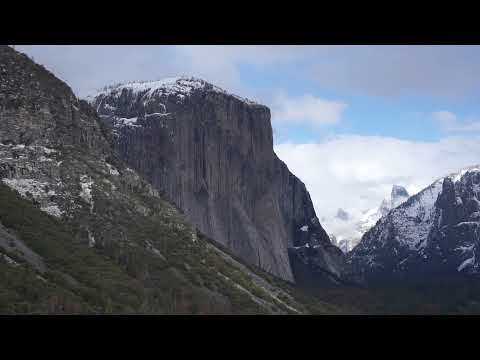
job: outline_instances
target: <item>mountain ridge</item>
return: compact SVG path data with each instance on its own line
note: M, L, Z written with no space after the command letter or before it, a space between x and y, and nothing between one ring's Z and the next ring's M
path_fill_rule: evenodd
M446 274L456 277L461 272L470 272L474 275L478 266L475 255L479 239L476 227L479 223L478 205L480 170L479 166L471 166L438 179L395 209L377 223L375 227L365 234L360 243L353 251L349 259L366 278L370 277L375 281L390 278L412 280L416 277L426 280L430 277Z
M86 96L86 100L91 103L95 102L95 98L99 96L114 92L120 92L124 89L128 89L137 92L148 91L148 95L151 96L157 91L161 90L175 92L185 96L195 89L207 89L232 96L248 104L253 105L264 106L250 99L239 96L203 79L197 77L185 75L163 78L155 80L128 81L106 86L90 95Z

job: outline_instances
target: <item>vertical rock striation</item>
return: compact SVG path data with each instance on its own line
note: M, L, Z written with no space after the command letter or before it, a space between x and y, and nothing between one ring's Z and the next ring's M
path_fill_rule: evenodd
M182 77L143 83L130 83L107 88L93 99L92 103L106 124L112 128L116 138L112 140L120 156L182 210L190 221L202 232L229 248L244 260L286 280L294 281L289 255L296 259L297 248L307 245L316 246L322 260L321 265L326 272L339 274L343 259L340 250L331 244L329 239L316 217L310 197L303 183L289 171L287 167L274 153L269 109L264 106L228 93L202 80Z

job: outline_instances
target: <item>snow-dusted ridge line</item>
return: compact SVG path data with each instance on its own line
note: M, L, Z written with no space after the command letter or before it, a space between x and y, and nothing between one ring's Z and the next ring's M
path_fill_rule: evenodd
M434 204L443 184L443 181L447 178L451 179L453 183L460 181L464 175L470 172L480 172L480 165L475 165L466 167L456 172L447 175L440 178L438 178L425 188L416 194L412 196L407 200L398 206L397 208L409 207L413 201L422 199L424 203L426 199L430 208L434 205Z
M249 99L238 96L208 82L198 78L186 76L181 76L177 77L171 77L153 81L136 81L121 83L105 87L92 96L86 97L87 101L91 102L97 97L103 95L108 95L119 96L124 89L131 90L136 95L140 94L145 98L149 98L153 96L157 93L161 93L167 95L175 95L183 99L184 97L192 94L192 92L198 89L205 89L212 90L216 92L232 96L250 105L258 105L258 103Z
M378 223L364 235L367 235L378 226L381 232L377 234L377 239L381 240L384 245L389 233L384 227L387 223L391 222L401 235L395 237L396 241L412 251L421 251L426 245L426 239L434 223L435 217L435 203L439 194L441 193L444 178L440 178L418 193L412 196L392 210L385 216L381 217ZM363 237L362 240L358 245L362 245ZM364 243L363 246L369 246Z
M423 271L421 266L434 267L443 267L450 272L455 267L455 272L463 272L471 274L479 274L479 266L476 254L480 245L480 211L478 211L480 188L478 177L480 173L480 165L464 167L458 171L441 177L397 207L379 221L362 239L358 247L354 249L350 260L374 273L376 264L387 266L392 273L399 271ZM441 203L436 202L441 194L445 194ZM414 262L404 263L413 256Z
M473 166L466 167L457 172L449 174L446 177L450 178L454 183L458 182L466 173L473 172L480 172L480 165L471 165Z
M425 206L430 210L433 208L438 196L442 189L443 181L447 178L451 179L455 183L461 180L464 175L470 172L480 172L480 165L475 165L464 168L457 172L451 173L441 178L437 179L433 182L427 187L416 194L412 196L405 202L398 206L398 209L407 208L411 208L414 204L420 202L425 208ZM410 213L412 212L412 209L408 209ZM415 216L416 214L409 214Z

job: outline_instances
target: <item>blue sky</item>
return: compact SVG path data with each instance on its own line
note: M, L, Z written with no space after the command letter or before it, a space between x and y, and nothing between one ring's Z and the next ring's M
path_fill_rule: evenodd
M277 127L277 142L287 141L300 143L318 141L327 136L338 134L349 134L387 136L420 141L437 141L445 136L445 131L431 114L440 111L448 111L454 113L461 122L468 118L475 118L479 112L479 88L475 82L470 81L478 71L471 63L480 59L479 47L433 47L433 52L448 53L446 63L437 68L437 72L430 71L431 85L423 84L416 86L415 81L400 83L397 75L392 77L391 83L397 82L398 90L391 89L382 95L381 88L373 92L366 89L361 90L360 85L335 87L320 83L314 77L309 77L305 70L329 61L314 56L301 58L297 61L270 66L259 66L255 64L238 64L238 70L245 87L250 89L256 98L260 98L267 104L271 102L271 93L283 88L291 96L300 96L307 94L330 101L341 101L347 104L340 121L332 126L317 128L313 133L311 127L292 124ZM355 59L355 48L346 48L342 51L345 56L341 61L344 67L349 58ZM392 64L389 73L398 73L409 71L401 64ZM464 65L469 64L462 76L458 76L458 70L452 71L451 67ZM418 56L418 46L406 47L405 52L411 52L411 58ZM368 47L372 49L369 56L375 62L375 49L383 47ZM420 61L422 67L430 67L426 60ZM434 55L425 54L425 49L419 52L428 58ZM458 79L467 76L463 85ZM364 72L373 71L365 67ZM458 58L451 56L458 52ZM448 90L450 85L452 81L452 91ZM389 82L388 75L384 82ZM458 93L453 89L459 89Z
M389 193L393 183L405 186L413 194L437 178L466 166L480 163L480 84L478 80L480 69L480 47L476 46L17 46L69 84L79 97L83 97L106 85L130 80L154 80L168 76L190 75L202 78L239 95L265 104L271 108L276 153L307 186L311 194L319 218L323 218L327 231L336 231L329 220L340 207L357 216L367 209L378 205Z
M294 118L280 123L273 117L273 125L278 128L279 141L305 142L318 140L333 134L352 134L390 136L408 139L437 141L446 134L431 115L438 111L449 111L456 115L461 123L467 118L475 118L479 112L480 85L475 79L480 68L480 47L474 46L27 46L16 46L45 65L70 84L79 96L84 96L103 86L114 82L139 79L147 80L184 74L201 77L240 95L251 97L275 109L274 99L280 91L287 97L301 97L307 94L326 101L346 103L345 109L340 114L340 120L327 126L316 126L315 131L303 121Z
M327 134L350 134L387 136L424 141L437 141L446 135L432 116L434 112L447 109L456 114L461 120L470 117L475 117L479 112L480 97L473 92L457 96L453 94L449 96L432 94L412 89L396 96L383 96L379 94L373 95L352 89L336 89L323 86L316 81L307 77L298 75L298 67L306 66L304 61L291 65L286 65L273 68L258 67L245 65L239 66L240 76L247 86L253 88L268 102L268 97L263 94L276 89L288 89L289 95L294 96L300 96L307 93L320 98L332 101L340 100L348 104L342 116L342 121L335 125L312 132L309 127L287 126L288 133L281 137L281 140L289 140L293 142L301 142L317 141Z

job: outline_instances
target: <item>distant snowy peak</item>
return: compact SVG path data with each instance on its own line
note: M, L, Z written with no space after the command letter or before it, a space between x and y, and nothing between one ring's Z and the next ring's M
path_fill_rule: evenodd
M410 196L405 188L401 186L397 185L393 185L391 193L390 206L391 210L392 209L398 206L402 203L406 201L409 197Z
M397 185L393 185L392 188L391 194L391 198L393 199L397 197L408 197L409 195L407 190L402 186Z
M248 104L255 105L257 103L248 99L237 96L206 81L195 77L179 76L181 77L172 77L154 81L145 81L129 82L106 87L92 97L89 97L90 101L103 96L108 96L119 97L125 93L129 93L136 97L140 97L145 100L155 97L167 97L172 96L182 100L198 90L205 90L230 95Z
M379 219L385 216L393 209L397 207L406 201L410 197L407 191L404 187L397 185L393 185L391 190L390 199L384 199L381 204L380 207L371 209L365 212L364 216L360 220L358 224L358 228L360 233L364 234L365 233L376 224Z
M331 233L330 237L334 237L336 245L345 253L351 251L360 241L363 235L377 223L382 217L387 215L391 210L406 201L410 197L407 191L403 186L393 185L389 197L383 200L379 207L368 209L361 213L355 212L351 213L341 208L338 209L335 215L327 219L322 219L322 221L327 227Z

